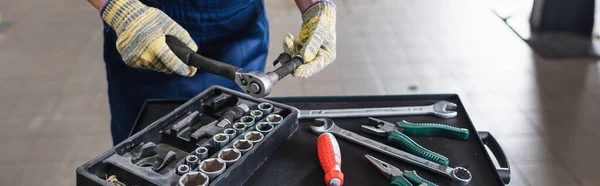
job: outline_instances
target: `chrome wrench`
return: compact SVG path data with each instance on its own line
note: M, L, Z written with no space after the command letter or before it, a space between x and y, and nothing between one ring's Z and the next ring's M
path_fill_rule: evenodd
M360 117L369 117L392 116L421 115L434 115L440 118L451 118L456 117L457 113L455 110L457 106L456 104L451 102L445 101L439 101L434 104L425 106L392 107L372 108L364 108L342 109L335 109L313 110L300 110L299 119L314 118L337 118Z
M345 139L382 153L404 161L431 171L448 177L459 185L467 185L471 179L471 173L466 168L460 167L450 167L439 164L408 153L386 145L370 139L361 136L357 134L343 129L335 125L335 123L330 118L319 118L315 119L315 123L320 123L320 126L310 126L311 130L317 134L330 133Z

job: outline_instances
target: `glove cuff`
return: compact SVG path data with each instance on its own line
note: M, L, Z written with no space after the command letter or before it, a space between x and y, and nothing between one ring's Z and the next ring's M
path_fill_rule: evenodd
M300 13L303 14L309 10L314 6L320 3L326 3L332 5L335 10L336 8L336 7L334 3L332 2L334 1L328 0L319 0L315 2L310 5Z
M149 8L138 0L107 0L101 12L101 16L104 21L114 29L118 33L121 31L125 30L128 25L133 21L137 19L140 15L146 12Z

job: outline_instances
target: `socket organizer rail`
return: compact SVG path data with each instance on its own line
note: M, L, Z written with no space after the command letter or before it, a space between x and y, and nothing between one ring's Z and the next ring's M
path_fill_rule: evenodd
M110 186L117 185L125 185L129 186L140 185L163 185L209 185L213 186L222 185L232 186L241 185L263 164L268 156L273 152L297 130L297 124L298 110L293 107L263 99L254 98L248 95L219 86L213 86L170 112L164 115L142 130L133 134L126 140L100 155L77 168L77 185L93 186L98 185Z

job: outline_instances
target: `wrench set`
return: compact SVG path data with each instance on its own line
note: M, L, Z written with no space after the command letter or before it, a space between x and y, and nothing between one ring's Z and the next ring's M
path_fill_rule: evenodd
M200 186L215 185L241 185L250 176L252 171L258 169L268 156L297 129L297 122L298 110L292 107L277 103L251 97L245 94L221 87L214 86L193 98L167 115L161 118L143 130L133 135L107 152L78 168L77 185L154 185Z

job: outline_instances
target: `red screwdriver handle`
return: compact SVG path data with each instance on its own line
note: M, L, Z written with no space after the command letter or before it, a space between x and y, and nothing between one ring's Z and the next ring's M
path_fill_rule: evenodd
M344 175L341 171L341 155L339 146L335 138L332 134L328 133L324 133L319 136L318 141L318 155L320 163L325 173L325 181L328 186L343 186L343 179Z

